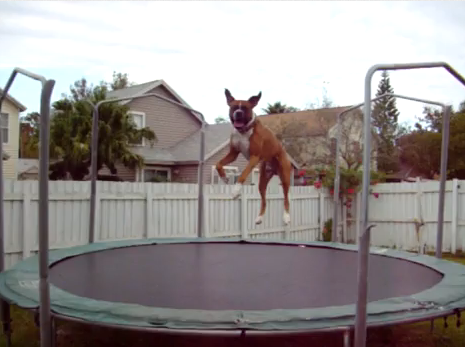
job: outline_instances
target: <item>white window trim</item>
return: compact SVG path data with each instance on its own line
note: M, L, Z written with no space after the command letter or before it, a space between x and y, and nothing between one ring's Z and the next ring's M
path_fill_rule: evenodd
M218 185L222 185L226 184L219 176L215 165L212 165L211 170L211 183L212 185L217 184ZM239 177L240 173L239 168L236 166L223 166L224 170L227 171L231 172L232 171L234 176ZM235 182L236 181L230 179L228 183L229 184L234 184ZM226 177L232 178L229 176L233 176L230 173L226 172ZM218 176L218 182L216 183L214 181L216 176L217 178Z
M134 115L138 115L142 116L142 127L143 129L146 125L146 116L145 112L132 110L130 110L126 113L130 116ZM142 142L142 144L135 144L131 143L131 147L132 146L142 147L145 146L145 140L143 137Z
M172 175L171 168L167 167L155 166L152 166L148 167L144 167L141 171L141 182L145 182L145 171L154 171L152 170L161 171L167 171L168 175L168 181L172 181L171 180Z
M8 126L6 127L8 134L8 140L7 142L3 142L3 145L9 145L10 143L11 132L10 129L11 129L10 122L10 114L7 112L0 112L0 118L2 114L3 115L6 115L8 120ZM0 129L5 129L5 128L1 126L1 121L0 123ZM3 137L2 136L2 141L4 141Z

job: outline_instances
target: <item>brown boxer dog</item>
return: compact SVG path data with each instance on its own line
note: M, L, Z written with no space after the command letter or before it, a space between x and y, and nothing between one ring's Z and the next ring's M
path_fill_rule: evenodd
M268 127L264 126L261 121L257 119L253 110L258 103L261 97L261 91L258 95L250 97L248 100L237 100L233 97L228 89L225 89L226 100L229 107L229 114L230 120L233 126L233 131L230 137L229 152L216 165L217 172L222 179L227 183L227 179L223 167L235 161L240 153L248 160L248 164L241 174L233 189L233 199L239 198L243 184L254 168L260 163L259 190L261 197L261 207L260 212L255 221L256 225L262 223L264 214L266 209L266 192L267 186L270 180L275 174L279 175L282 185L284 196L284 209L283 220L286 225L290 224L289 204L288 193L290 185L290 177L292 169L290 161L284 148L281 143Z

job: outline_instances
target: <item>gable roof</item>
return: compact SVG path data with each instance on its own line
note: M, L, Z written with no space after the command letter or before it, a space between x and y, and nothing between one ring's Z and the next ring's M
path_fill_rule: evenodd
M25 106L16 99L13 97L8 93L6 95L6 99L8 100L16 106L20 111L20 112L24 112L27 109L26 106ZM0 95L3 95L4 92L3 88L0 88Z
M232 125L228 121L227 123L213 124L207 124L205 128L205 160L207 160L226 147L229 143L231 133L233 129ZM172 148L171 152L178 162L187 161L198 160L200 153L200 130L177 144ZM288 154L289 159L294 167L299 168L299 164Z
M284 126L286 122L290 122L289 124L297 126L292 130L296 132L296 136L323 136L327 134L327 131L337 124L337 118L339 114L350 106L345 106L341 107L335 107L300 111L296 112L272 114L268 115L261 115L257 117L264 124L274 131L276 131L280 126Z
M107 93L107 98L120 98L140 96L149 92L157 87L162 86L170 92L178 102L182 104L187 107L192 108L191 106L162 79L144 83L130 86L126 88L109 91ZM202 123L206 122L199 114L191 111L187 110L189 112L197 119ZM123 105L127 104L133 100L129 99L119 102Z

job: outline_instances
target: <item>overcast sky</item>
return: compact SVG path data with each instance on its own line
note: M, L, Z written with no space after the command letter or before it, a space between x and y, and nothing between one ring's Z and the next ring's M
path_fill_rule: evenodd
M182 2L178 1L124 2L80 2L1 1L0 6L0 85L4 87L13 67L19 66L56 80L53 101L69 90L69 85L83 76L89 81L111 80L112 71L127 72L131 81L141 83L162 78L192 106L204 114L209 122L228 113L223 90L226 86L236 98L247 98L262 90L262 99L258 106L258 114L269 103L280 101L296 107L302 107L321 98L324 86L336 105L344 106L363 102L365 73L372 64L436 61L446 61L465 76L465 2L421 1L358 2L274 1L234 1ZM443 69L391 72L392 85L397 93L451 103L456 107L465 97L465 88ZM29 108L26 112L39 111L39 83L20 77L9 92ZM402 121L411 121L422 112L423 105L398 100ZM374 96L380 73L376 73L372 86Z

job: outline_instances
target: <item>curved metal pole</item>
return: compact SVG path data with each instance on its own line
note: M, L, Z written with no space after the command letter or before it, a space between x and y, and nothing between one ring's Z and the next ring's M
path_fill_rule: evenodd
M424 63L388 64L380 64L374 65L368 69L365 77L364 90L364 130L363 173L363 178L361 208L361 219L362 225L359 239L358 264L358 295L356 309L355 340L354 347L365 347L366 343L366 321L368 261L370 238L370 233L368 223L368 203L370 172L371 132L371 83L374 73L379 70L399 70L429 68L435 68L440 67L444 68L461 83L465 86L465 78L448 64L444 62L428 62ZM447 148L448 140L444 138L450 133L443 126L443 140L441 152L441 163L439 200L438 223L438 234L442 232L443 228L443 217L446 171ZM449 116L447 111L444 117L444 123L448 123Z
M48 347L52 346L52 321L50 313L50 301L48 275L48 253L49 249L48 232L48 192L49 150L49 128L50 106L51 97L55 83L55 80L48 80L42 76L20 68L14 68L0 98L0 109L5 98L18 73L39 81L42 85L41 93L40 114L40 143L39 166L39 267L40 309L40 345L44 347ZM5 254L4 243L4 211L3 206L4 200L3 183L3 157L0 162L0 271L4 271L4 258ZM1 299L1 314L7 337L7 344L11 344L10 318L9 305ZM1 131L0 134L0 152L3 156L3 141Z
M92 102L86 101L93 106L92 139L91 168L91 196L90 203L89 226L89 243L93 243L95 239L95 219L96 197L96 191L98 148L98 134L99 106L103 104L127 100L138 99L148 97L155 97L161 99L190 111L198 114L201 116L202 126L199 146L200 146L199 170L198 177L198 228L197 233L199 238L203 235L204 225L204 217L203 212L204 206L203 183L203 169L205 153L205 139L204 135L205 123L204 117L202 113L198 111L156 93L148 93L143 95L119 98L109 99L100 101L94 106Z
M350 107L344 110L338 114L337 121L336 151L335 174L334 186L333 209L333 223L335 232L332 233L332 242L338 242L338 235L337 231L338 225L339 194L340 188L340 163L339 156L341 136L342 126L342 117L346 114L364 105L363 102L356 105ZM386 93L374 98L370 100L373 102L388 97L392 97L418 102L430 104L442 107L445 114L446 110L446 105L440 102L433 101L419 98L413 97L392 93Z

